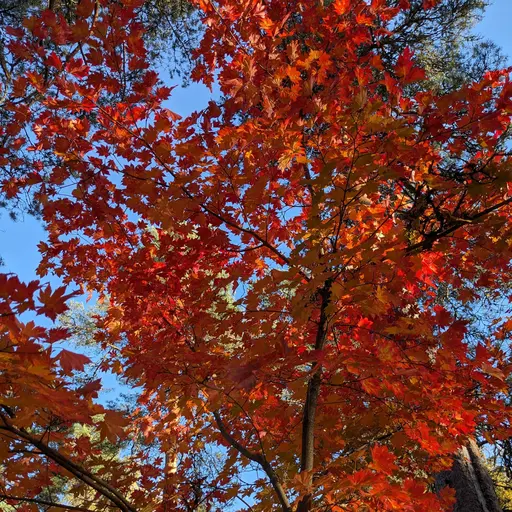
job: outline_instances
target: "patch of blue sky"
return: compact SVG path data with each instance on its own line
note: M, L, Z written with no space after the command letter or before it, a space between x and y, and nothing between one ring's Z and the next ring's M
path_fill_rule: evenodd
M510 21L512 18L512 1L508 0L493 0L486 10L483 18L474 28L474 33L492 41L501 47L505 56L507 56L509 65L512 63L512 37L510 29Z

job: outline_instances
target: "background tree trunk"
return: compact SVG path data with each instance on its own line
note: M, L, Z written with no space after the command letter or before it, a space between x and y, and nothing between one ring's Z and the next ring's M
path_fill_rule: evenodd
M454 463L451 470L440 473L436 478L436 488L439 490L446 486L454 488L456 492L456 504L454 508L454 512L502 512L495 491L493 482L487 469L484 464L482 456L478 447L475 441L471 440L465 447L461 448L454 459Z

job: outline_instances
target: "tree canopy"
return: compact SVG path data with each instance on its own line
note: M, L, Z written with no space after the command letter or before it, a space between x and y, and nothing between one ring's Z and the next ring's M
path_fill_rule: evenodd
M306 511L448 511L453 503L453 491L433 492L433 475L449 467L458 449L477 436L492 444L510 438L510 312L474 319L469 310L484 299L502 299L509 285L512 230L511 159L509 145L512 92L510 69L492 70L448 87L436 87L409 44L389 53L390 43L400 44L402 20L437 14L448 2L371 1L199 0L193 3L202 22L202 39L193 53L192 79L221 89L222 99L183 119L165 105L173 90L160 81L144 44L145 6L143 0L106 1L80 0L71 19L50 9L7 30L9 51L24 67L12 80L0 134L10 141L0 152L3 193L12 200L28 192L40 205L49 240L41 245L40 277L54 271L68 285L106 300L105 312L95 318L94 338L109 356L102 364L138 391L137 408L126 416L97 404L100 381L75 386L71 377L89 361L83 356L55 348L70 333L24 321L25 311L56 318L73 292L2 276L0 319L2 323L0 449L4 460L3 499L35 511L41 491L59 474L75 501L57 506L74 510L170 511L207 509ZM100 442L126 443L126 457L105 461ZM196 471L197 460L211 448L223 453L207 471ZM98 435L76 436L76 425L86 425Z

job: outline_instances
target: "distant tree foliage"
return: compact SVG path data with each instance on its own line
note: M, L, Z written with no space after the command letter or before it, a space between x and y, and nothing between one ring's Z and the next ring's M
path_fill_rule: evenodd
M188 76L193 62L191 54L193 50L198 44L201 28L199 17L191 4L185 0L151 0L144 3L143 10L146 27L146 36L149 50L153 59L159 61L166 70L171 73L171 78L179 78L188 83Z
M413 51L425 69L431 88L439 92L447 92L459 87L464 83L480 79L486 71L497 69L504 64L505 58L499 47L493 42L477 34L472 30L478 21L482 19L485 9L491 2L487 0L443 0L431 9L423 9L424 0L409 0L410 8L392 23L392 33L382 46L382 54L388 62L392 62L407 46ZM397 6L404 3L400 0L390 0L390 4Z

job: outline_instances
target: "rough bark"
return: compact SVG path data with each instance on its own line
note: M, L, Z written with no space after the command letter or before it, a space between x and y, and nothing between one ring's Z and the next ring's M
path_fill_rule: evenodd
M480 451L476 443L472 440L465 447L461 448L455 457L451 470L440 473L436 478L436 488L439 490L447 486L454 488L456 492L456 503L453 512L502 512L494 489L494 485L487 469L484 464Z

